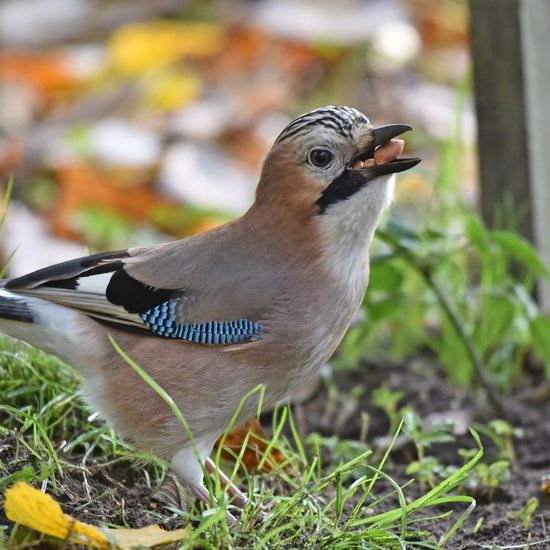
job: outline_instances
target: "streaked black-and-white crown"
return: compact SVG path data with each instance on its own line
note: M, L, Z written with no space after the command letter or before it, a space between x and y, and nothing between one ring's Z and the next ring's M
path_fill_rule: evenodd
M331 105L311 111L300 116L287 125L285 129L280 133L275 142L278 143L285 140L308 132L312 126L321 126L335 130L345 137L352 137L352 131L359 123L364 124L369 124L369 119L356 109L345 106L333 106Z

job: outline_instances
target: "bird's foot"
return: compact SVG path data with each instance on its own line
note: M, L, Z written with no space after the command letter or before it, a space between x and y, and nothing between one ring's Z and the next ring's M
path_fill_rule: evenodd
M212 504L216 505L217 503L216 499L212 496L212 500L209 493L205 486L199 485L186 484L186 486L193 496L208 507L211 507ZM226 517L229 524L233 524L237 521L235 517L228 510L226 513Z
M240 508L244 509L248 503L248 499L244 493L225 475L221 469L217 468L213 460L209 456L205 461L205 467L208 473L213 474L217 474L218 478L219 478L221 487L226 490L229 495L233 497L236 505Z

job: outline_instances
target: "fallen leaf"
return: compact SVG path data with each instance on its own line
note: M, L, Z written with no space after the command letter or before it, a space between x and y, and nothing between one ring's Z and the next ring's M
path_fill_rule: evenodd
M110 548L108 537L98 528L79 521L63 513L60 505L50 496L23 482L18 482L7 490L5 496L5 512L8 519L45 534L64 540L68 540L75 543L85 544L98 548Z
M74 85L77 79L72 73L70 65L64 55L58 52L29 52L7 51L0 55L0 80L7 81L23 82L43 94L66 89Z
M117 546L122 549L128 549L136 547L152 547L180 541L184 538L187 533L186 529L179 529L171 531L166 531L155 524L139 529L129 529L125 528L115 529L109 529L109 533L114 536Z
M96 548L105 549L111 548L110 540L114 540L117 548L126 549L138 546L148 548L182 540L187 532L186 528L172 531L165 531L157 525L153 525L138 529L108 529L108 534L97 527L77 520L69 515L63 513L61 506L49 495L43 493L24 482L18 482L6 491L5 498L5 511L8 519L45 534L59 539Z
M430 47L466 46L468 42L468 13L467 4L460 2L442 2L438 0L408 0L412 18L420 32L424 43Z
M217 53L223 47L224 29L222 25L210 22L183 22L163 20L122 26L111 36L108 47L109 57L112 67L118 72L128 75L140 75L145 71L166 66L186 56L208 57Z
M246 423L230 431L224 442L224 446L222 450L222 456L230 461L234 461L235 456L239 456L240 452L248 434L250 434L243 456L243 462L249 472L257 471L267 449L269 439L259 422L255 418ZM287 459L283 453L275 448L271 448L267 457L262 464L261 471L268 472L272 470L278 465L286 464ZM217 440L216 447L220 444L221 438Z
M203 64L203 71L209 82L215 82L234 81L238 75L247 75L258 71L262 74L268 66L274 86L277 81L283 82L289 79L297 79L301 82L309 79L313 76L322 72L319 58L311 47L298 41L286 40L279 37L275 37L265 30L257 27L237 24L228 29L224 46L218 55Z
M171 110L182 107L198 98L202 90L202 82L199 75L189 70L185 71L167 70L154 75L144 83L144 100L147 105L164 111Z
M210 82L222 82L229 78L234 79L239 75L248 74L256 70L261 63L272 41L268 34L257 28L236 25L229 30L226 42L220 54L204 63L203 71Z

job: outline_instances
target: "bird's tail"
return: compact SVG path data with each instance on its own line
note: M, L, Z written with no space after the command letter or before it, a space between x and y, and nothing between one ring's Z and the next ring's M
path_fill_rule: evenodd
M96 323L80 312L36 297L17 294L0 287L0 332L21 340L50 353L54 354L81 370L85 370L90 358L98 351L99 344L97 330L94 333Z
M0 322L1 324L4 320L9 321L23 323L33 323L34 318L32 313L32 309L24 298L11 293L0 288Z

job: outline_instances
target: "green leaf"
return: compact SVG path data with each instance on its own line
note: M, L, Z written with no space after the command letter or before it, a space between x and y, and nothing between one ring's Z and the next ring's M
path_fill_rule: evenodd
M401 288L403 281L403 274L397 267L390 262L384 262L371 265L371 268L369 278L369 284L370 288L376 291L381 291L390 292L399 290Z
M505 337L507 332L512 325L516 315L516 307L510 300L503 296L483 295L481 303L481 322L479 327L474 335L475 340L481 350L486 351L490 348L495 345L501 344Z
M414 440L418 439L422 434L422 426L421 419L417 413L413 411L407 411L404 416L403 431L408 435Z
M17 471L0 479L0 487L5 488L13 484L18 481L32 481L36 480L36 472L32 466L28 465Z
M533 245L517 234L510 231L501 230L492 232L492 237L493 241L500 245L502 249L510 255L514 259L533 272L540 275L548 276L550 272Z
M514 427L510 423L505 420L501 419L494 419L489 422L489 426L494 430L496 434L501 435L507 437L512 437L514 434Z
M481 252L485 251L487 249L487 245L489 238L488 232L483 222L479 216L475 215L471 215L467 217L465 224L465 233L467 237L476 248Z
M399 300L385 299L365 303L367 314L368 323L372 324L396 317L403 309L403 307Z
M531 497L527 502L524 507L517 511L511 511L507 513L508 517L513 520L521 521L524 529L528 529L530 525L533 515L539 505L539 500L535 497Z
M472 365L465 348L464 343L447 317L443 317L441 324L441 335L440 339L433 339L429 342L431 346L437 354L438 358L448 371L449 378L452 382L467 386L471 384L474 374Z

